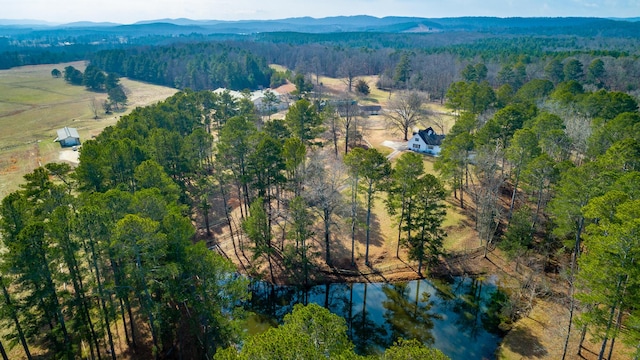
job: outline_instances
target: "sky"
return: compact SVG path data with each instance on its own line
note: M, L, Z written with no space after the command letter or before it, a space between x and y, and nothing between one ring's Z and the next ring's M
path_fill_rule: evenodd
M308 16L317 18L340 15L411 16L432 18L468 16L527 17L564 17L568 16L601 17L640 17L640 0L312 0L120 0L0 0L0 19L30 19L61 23L80 21L111 22L129 24L144 20L171 18L187 18L197 20L238 20L277 19Z

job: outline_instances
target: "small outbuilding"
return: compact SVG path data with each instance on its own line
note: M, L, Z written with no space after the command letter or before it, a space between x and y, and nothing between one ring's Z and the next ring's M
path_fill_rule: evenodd
M413 133L413 136L409 142L408 149L417 152L429 154L434 156L438 156L441 150L440 148L445 135L441 134L437 134L430 126L429 128Z
M365 114L370 116L375 115L380 115L382 111L382 107L379 105L361 105L360 107L360 111Z
M57 130L57 137L53 142L59 142L63 147L67 147L80 145L80 137L76 128L63 127L65 128Z

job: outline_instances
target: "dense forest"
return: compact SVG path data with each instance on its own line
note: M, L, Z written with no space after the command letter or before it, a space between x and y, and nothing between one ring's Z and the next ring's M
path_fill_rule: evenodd
M594 59L601 58L608 70L608 88L625 91L635 89L637 75L638 22L585 18L551 18L531 19L466 18L434 19L346 17L333 19L287 19L275 22L225 22L145 23L122 26L91 27L91 25L55 28L6 27L6 35L0 38L0 68L84 59L93 61L99 68L132 78L185 89L202 90L225 86L233 90L254 89L269 85L270 72L264 64L275 63L299 72L336 77L384 74L383 87L409 88L427 91L435 98L442 98L448 86L468 62L484 62L488 69L488 79L494 87L501 85L498 73L504 68L526 67L528 80L540 77L544 66L552 60L564 61L576 57L586 66ZM411 70L409 78L399 82L394 77L395 69L406 57ZM417 26L429 26L434 30L426 33L409 32ZM339 26L340 31L332 30L331 26Z
M198 43L125 50L114 50L101 52L92 57L92 63L106 71L116 73L130 78L182 89L189 88L196 90L227 88L236 90L265 88L270 86L271 71L265 59L254 55L248 51L218 43Z
M469 80L463 71L466 66L482 63L485 68L482 78L495 88L508 84L516 91L527 81L538 78L545 78L556 83L566 80L575 80L583 84L621 91L636 91L640 69L633 49L637 46L634 40L619 40L620 47L612 47L609 42L595 39L527 37L505 38L483 38L457 44L457 37L443 38L443 45L425 45L423 40L434 39L423 35L356 34L340 35L287 33L261 35L258 41L232 41L221 43L196 43L139 49L103 51L91 56L91 62L104 70L137 79L164 85L201 90L222 87L238 90L269 87L273 73L266 65L270 63L280 64L299 73L352 79L366 75L382 75L378 87L405 90L418 90L428 92L431 99L443 100L449 85L456 80ZM577 68L567 74L564 68L566 63ZM352 42L354 36L362 41ZM376 41L382 41L380 46L376 46Z
M365 262L368 266L372 203L379 197L397 226L398 252L402 246L420 276L446 256L443 246L444 201L451 193L457 206L468 213L486 255L497 246L515 264L560 278L564 292L558 294L542 276L528 282L496 311L506 325L523 316L537 297L560 297L569 314L564 355L577 350L568 348L571 332L590 333L601 342L599 358L610 358L618 340L640 355L640 274L638 232L640 213L640 118L637 87L640 76L635 37L497 36L468 32L458 44L454 34L391 34L354 32L342 34L262 33L249 41L189 42L101 51L91 55L91 66L111 73L186 89L157 105L137 109L82 146L78 168L52 163L27 175L21 189L2 199L0 229L6 251L1 254L3 302L0 316L10 330L1 343L21 346L28 359L34 347L51 357L71 357L84 351L89 358L116 357L111 325L122 326L128 347L142 358L150 352L157 358L256 358L273 354L288 358L294 349L308 358L323 357L359 358L345 334L344 321L314 306L297 307L280 327L243 341L241 327L248 282L227 259L216 252L216 241L230 241L248 276L273 282L284 274L293 284L308 285L319 279L318 266L332 264L337 228L349 229L352 265L357 231L364 233ZM348 101L334 107L312 91L314 75L327 75L344 78L348 84L362 75L380 75L377 86L397 92L399 102L389 102L389 113L397 106L412 106L420 121L434 121L435 114L421 111L426 99L442 101L456 119L435 162L436 175L425 172L421 155L406 152L392 164L379 150L361 145L365 117L350 110ZM268 87L275 72L267 67L271 62L286 66L298 73L298 95L282 120L264 121L250 100L233 98L228 92L192 91L225 87L236 89ZM400 340L377 358L404 358L411 353L439 360L443 355L416 342ZM384 116L407 132L416 120ZM450 36L447 44L423 45Z
M235 100L227 94L188 91L179 93L156 106L137 109L81 147L80 166L74 170L64 164L50 164L26 176L23 188L3 199L1 228L4 244L10 250L3 255L4 320L14 331L5 340L19 342L30 359L31 348L48 349L47 356L68 357L87 350L86 357L116 356L111 325L118 322L123 327L128 347L141 356L151 350L156 358L211 358L218 349L240 342L243 300L248 296L247 280L236 273L233 264L205 246L206 242L191 242L196 236L192 222L203 222L209 239L213 223L224 223L238 256L251 256L250 275L272 279L278 261L298 283L310 283L317 276L309 239L315 216L324 217L326 246L323 258L330 263L333 224L338 207L347 205L339 191L339 175L325 176L326 171L340 171L340 166L327 170L321 162L309 162L307 148L317 160L327 155L315 148L324 115L305 98L292 105L286 120L272 121L257 130L258 118L250 100ZM304 339L285 326L255 339L256 345L246 344L238 358L252 358L264 341L277 347L272 354L292 350L278 339L294 335L309 355L327 352L357 358L343 329L344 319L311 308L315 316L325 316L328 325L342 332L316 334L317 338ZM443 221L439 202L445 194L435 177L427 174L416 190L434 200L416 218L411 246L416 260L430 264L441 250L425 240L439 236L436 223ZM387 160L376 150L356 149L350 153L352 167L369 185L369 199L392 170ZM389 357L394 351L427 354L435 359L445 358L437 351L409 341L388 349ZM308 346L322 338L337 343L324 350ZM308 315L291 326L310 326ZM273 237L281 226L284 237L280 242ZM216 356L233 357L232 348ZM422 163L417 155L410 154L412 163Z
M557 264L567 283L570 318L568 328L570 333L574 314L580 312L577 323L584 334L589 331L602 340L599 358L609 357L619 336L635 349L638 345L637 308L638 285L633 275L639 269L635 253L640 249L635 231L638 216L633 208L637 202L640 116L637 99L624 92L601 90L587 91L578 81L571 79L573 72L571 62L565 62L563 82L554 85L551 80L534 79L524 84L514 94L507 84L494 91L490 86L464 81L452 84L447 93L447 106L460 115L444 142L442 156L435 162L443 180L448 181L461 208L473 203L475 226L486 250L495 241L517 265L522 258L531 259L531 252L538 254L536 262L540 269L548 269L551 263ZM504 208L499 205L504 190L510 193L510 205ZM587 76L593 82L597 77L592 74ZM592 62L591 71L600 65ZM465 199L465 194L471 195L471 201Z

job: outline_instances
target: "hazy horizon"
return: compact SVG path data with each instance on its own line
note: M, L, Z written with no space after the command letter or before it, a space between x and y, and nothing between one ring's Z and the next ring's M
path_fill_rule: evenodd
M18 1L1 0L3 12L0 19L7 20L23 20L42 21L55 24L61 24L84 21L129 24L149 20L186 18L194 20L269 20L307 16L317 18L340 16L368 15L377 17L394 16L403 16L433 18L474 16L517 17L607 17L631 18L640 16L640 1L632 0L572 0L544 1L488 0L484 1L460 0L451 0L444 4L434 0L353 0L347 3L336 0L326 0L322 2L308 2L289 0L273 0L269 2L250 0L186 0L178 2L174 0L158 0L151 4L147 1L137 0L86 1L80 0L61 0L53 3L48 0L26 0Z

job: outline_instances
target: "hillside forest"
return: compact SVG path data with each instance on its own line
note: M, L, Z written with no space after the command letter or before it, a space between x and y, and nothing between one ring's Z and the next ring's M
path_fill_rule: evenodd
M442 353L410 339L401 339L379 354L357 354L347 335L344 320L315 305L297 306L282 325L247 339L242 329L250 280L306 286L325 281L323 269L370 267L369 249L372 208L380 200L396 226L398 255L415 265L416 277L426 276L448 257L443 228L447 207L454 206L468 214L484 255L499 250L516 266L526 266L542 275L522 286L530 291L510 294L495 311L506 329L530 310L535 299L552 298L569 314L563 358L580 352L587 333L599 342L599 360L623 350L628 358L640 357L640 237L640 125L637 38L608 36L522 35L487 35L468 31L458 38L445 34L336 33L332 34L271 33L241 39L169 41L84 53L94 75L82 77L82 86L97 76L106 79L94 92L117 88L118 75L179 88L181 92L153 106L136 109L93 139L82 142L79 166L51 162L25 176L21 189L1 199L0 230L4 251L0 254L1 320L6 328L0 343L3 358L11 347L26 358L117 358L114 329L122 330L129 358L179 359L183 358L230 359L290 358L293 350L299 358L445 359ZM441 104L453 119L431 173L425 169L422 155L407 151L391 161L376 148L365 146L367 116L355 108L355 101L366 99L369 85L393 94L383 118L406 139L416 125L437 124L442 114L427 110L427 103ZM252 90L285 83L296 85L283 118L270 118L277 99L259 108L246 96L238 98L213 89ZM333 257L339 229L350 235L351 263L337 264ZM320 75L341 78L347 90L340 96L323 91ZM362 263L356 264L354 249L356 241L367 249ZM215 245L230 240L235 253L222 255ZM568 346L572 332L582 334L577 349ZM378 83L356 86L367 75L377 75Z

